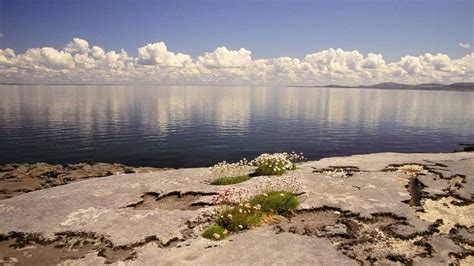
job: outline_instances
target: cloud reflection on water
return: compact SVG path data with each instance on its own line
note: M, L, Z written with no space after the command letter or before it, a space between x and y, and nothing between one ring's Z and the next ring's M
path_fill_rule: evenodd
M467 140L474 135L474 93L466 92L354 89L267 87L202 87L180 86L171 87L129 86L0 86L0 149L0 161L34 160L71 161L96 156L95 160L130 160L131 152L137 159L141 156L158 159L166 154L173 154L171 158L183 160L206 154L213 162L217 158L238 157L238 153L255 153L269 150L304 149L315 151L314 156L323 156L334 147L340 147L342 153L356 153L377 150L407 150L441 149L435 145Z

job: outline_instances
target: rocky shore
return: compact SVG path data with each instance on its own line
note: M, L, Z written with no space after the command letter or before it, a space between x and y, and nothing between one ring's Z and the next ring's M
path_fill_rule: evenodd
M160 169L149 167L131 167L120 164L94 163L91 164L83 163L63 165L58 164L54 165L43 163L27 164L29 163L19 164L11 163L9 164L0 165L0 200L8 198L29 192L66 184L85 179L123 174L138 173L146 173L160 170Z
M93 174L85 170L95 166L81 166L74 175L67 172L75 166L45 166L41 171L31 165L19 165L3 166L0 170L2 194L13 198L0 200L0 264L30 265L34 264L99 265L106 263L136 265L176 264L209 265L220 264L243 265L292 264L315 265L387 265L395 264L436 265L474 265L474 153L459 152L440 154L417 154L383 153L330 158L302 163L296 170L285 173L283 177L294 178L302 184L301 203L296 212L257 228L234 234L221 241L211 241L200 236L206 221L200 218L202 214L213 209L211 197L226 187L246 188L252 192L269 177L258 176L242 183L228 186L210 186L211 174L207 168L182 169L158 171L151 169L134 169L137 173L126 174L128 168L118 165L105 166ZM10 188L5 184L22 182L36 180L31 192L17 191L21 186ZM108 176L86 180L92 176Z

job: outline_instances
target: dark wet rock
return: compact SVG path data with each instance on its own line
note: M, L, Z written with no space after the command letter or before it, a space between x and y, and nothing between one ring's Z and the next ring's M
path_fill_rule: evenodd
M474 144L470 143L472 144L463 143L458 145L463 146L462 150L460 151L465 152L473 152L474 150ZM459 152L458 150L457 152Z
M425 185L418 180L419 179L415 177L410 179L408 185L408 190L411 197L409 201L410 206L420 206L421 198L421 191L423 187L427 187Z
M38 190L61 185L85 179L109 176L113 175L135 173L144 173L161 170L160 169L148 167L141 167L135 168L119 164L95 163L89 164L83 163L63 165L53 165L44 163L26 164L21 164L9 163L11 164L0 165L0 186L2 189L0 192L0 199L8 198L25 193Z
M474 150L474 145L472 146L468 146L463 148L463 151L466 152L473 152Z

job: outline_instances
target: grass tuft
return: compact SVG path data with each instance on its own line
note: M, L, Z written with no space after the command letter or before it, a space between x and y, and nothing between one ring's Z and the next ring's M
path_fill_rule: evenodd
M250 200L251 205L261 205L261 211L267 213L267 212L274 213L280 215L285 215L296 209L299 204L299 201L297 197L291 193L283 191L273 191L265 194L257 195Z
M257 226L261 224L261 212L252 208L247 208L244 206L237 206L225 208L219 212L216 224L232 232L236 232L252 228Z
M219 177L214 179L209 183L212 185L227 185L241 183L246 181L250 179L251 177L247 175L243 175L245 176L227 177Z
M208 227L207 227L205 231L202 234L203 237L208 239L215 240L222 240L227 236L228 232L226 229L218 225L212 225Z

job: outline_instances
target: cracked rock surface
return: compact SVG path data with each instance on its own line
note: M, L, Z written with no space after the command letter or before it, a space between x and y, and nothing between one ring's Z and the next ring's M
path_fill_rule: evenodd
M146 167L131 167L120 164L96 163L83 163L63 165L53 165L45 163L40 163L30 164L26 163L22 164L11 163L0 165L0 200L37 190L39 190L66 184L80 180L107 176L131 173L140 173L158 171L158 168Z
M474 153L459 152L442 154L417 154L383 153L329 158L304 163L282 175L296 178L303 186L300 209L293 215L255 229L231 235L223 241L216 242L202 238L196 222L201 213L214 209L211 203L212 196L226 187L208 185L212 176L207 168L182 169L118 175L80 181L24 194L0 201L0 264L26 265L30 263L76 265L99 265L104 263L137 265L174 264L232 264L236 265L261 264L353 265L362 264L468 265L473 262L474 250ZM256 194L255 186L268 177L256 176L245 182L231 186L246 188Z

